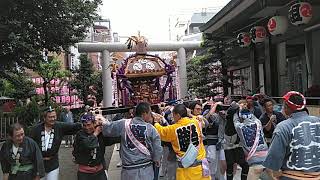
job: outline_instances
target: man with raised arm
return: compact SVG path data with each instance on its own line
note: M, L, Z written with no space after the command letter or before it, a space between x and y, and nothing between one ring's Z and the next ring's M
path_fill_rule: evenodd
M81 123L66 123L57 121L57 115L55 110L51 106L44 110L44 121L34 126L31 131L31 136L36 142L40 148L44 161L45 170L46 174L43 180L59 180L59 164L58 153L63 137L67 135L72 135L79 131L82 127Z
M149 104L145 102L142 102L137 105L135 109L135 117L131 119L124 119L112 122L105 122L102 131L103 135L107 137L116 137L121 136L121 144L120 152L122 163L121 180L153 180L154 176L153 163L155 163L160 167L160 161L162 154L162 150L161 141L158 133L156 129L149 123L153 121L151 112L151 108Z
M79 165L78 167L78 171L77 175L79 180L106 180L107 178L105 171L106 167L104 156L106 147L116 143L120 142L120 138L114 137L103 137L102 133L102 129L101 122L95 119L95 116L89 112L85 112L80 118L80 120L83 125L83 129L77 133L75 138L73 154L75 158L75 162Z
M155 126L159 133L162 141L169 142L171 143L176 154L178 161L178 166L176 174L176 180L189 180L193 179L202 180L207 180L211 179L210 177L209 164L206 158L206 153L204 148L202 135L198 120L194 118L189 118L188 115L187 108L183 104L179 104L174 107L173 112L173 117L175 122L176 123L168 126L162 126L158 123L161 121L161 118L155 118Z

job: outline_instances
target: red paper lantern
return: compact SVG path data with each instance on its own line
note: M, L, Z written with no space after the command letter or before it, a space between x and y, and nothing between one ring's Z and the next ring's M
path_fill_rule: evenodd
M262 26L256 26L252 28L251 27L250 33L251 39L253 43L259 43L263 42L266 38L266 29Z
M285 33L288 27L288 22L286 17L282 16L275 16L270 19L269 18L268 25L268 29L271 35L281 35Z
M312 16L312 7L310 3L304 2L297 2L290 7L289 12L289 18L291 23L296 26L306 24L311 20Z
M240 47L246 47L250 46L251 42L250 34L245 32L242 32L238 34L237 39L237 43L238 43Z

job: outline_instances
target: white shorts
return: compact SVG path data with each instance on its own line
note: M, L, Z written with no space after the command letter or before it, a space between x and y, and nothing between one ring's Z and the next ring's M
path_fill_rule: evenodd
M218 169L221 169L217 167L219 166L220 163L218 162L221 161L225 160L225 154L223 149L222 149L218 151L216 149L216 145L211 145L207 146L207 145L205 146L206 152L206 157L209 163L209 166L211 174L213 175L217 174Z
M224 149L220 149L219 152L220 150L219 156L219 160L223 161L227 160L225 158L225 154Z

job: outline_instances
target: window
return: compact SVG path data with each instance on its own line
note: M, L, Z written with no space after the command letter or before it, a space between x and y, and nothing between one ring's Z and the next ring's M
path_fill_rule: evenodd
M252 90L252 86L251 71L251 67L247 67L242 69L236 70L231 72L232 76L232 84L233 82L232 93L234 95L245 95L249 94Z

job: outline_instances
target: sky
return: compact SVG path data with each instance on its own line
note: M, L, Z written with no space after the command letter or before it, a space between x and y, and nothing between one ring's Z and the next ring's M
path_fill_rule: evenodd
M171 23L170 24L174 21L176 16L181 15L192 14L192 12L197 10L201 12L201 9L206 8L213 8L218 10L227 4L230 0L103 0L103 4L100 8L100 13L103 18L109 18L111 22L111 28L113 32L117 32L121 36L126 36L137 35L138 31L150 41L148 42L162 42L169 41L169 18ZM172 31L172 25L171 28Z

